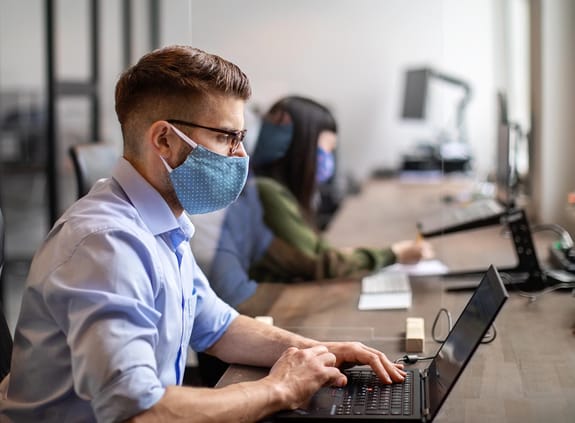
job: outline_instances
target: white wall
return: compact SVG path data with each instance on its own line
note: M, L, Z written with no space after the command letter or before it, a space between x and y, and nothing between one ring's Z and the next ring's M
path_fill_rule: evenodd
M419 141L433 141L441 128L450 128L454 121L455 102L459 95L458 89L448 85L434 84L434 111L426 122L401 121L400 115L405 69L411 66L429 65L470 82L475 90L467 114L468 132L479 174L484 175L494 163L496 59L498 45L496 19L500 11L495 7L496 0L216 0L164 0L161 11L162 44L187 43L218 54L235 62L249 75L253 85L252 105L264 110L274 101L285 94L299 94L313 97L333 108L340 126L340 162L344 170L362 179L376 168L397 166L403 153ZM0 0L3 12L0 16L0 63L10 63L2 68L0 83L1 88L30 87L42 90L44 83L44 32L43 3L14 0ZM120 135L113 108L113 88L121 69L120 4L114 0L104 0L102 4L101 52L102 138L119 144ZM88 70L86 1L58 0L57 4L59 23L59 51L57 59L62 77L82 77ZM147 41L146 25L137 24L148 20L144 2L134 6L134 55L140 56ZM63 107L66 116L83 115L85 109L71 102ZM84 125L85 120L78 116L79 125Z
M450 128L454 121L454 103L459 97L458 88L440 83L434 85L434 111L426 123L400 120L405 69L412 66L429 65L470 82L474 91L467 113L468 132L475 159L475 168L482 177L494 164L495 122L495 91L501 84L501 25L499 20L503 9L498 0L353 0L163 0L161 12L162 44L187 43L218 54L235 62L250 76L254 93L251 105L264 109L281 96L294 93L313 97L333 108L340 125L340 162L345 170L362 179L376 168L397 166L403 153L418 142L434 140L441 128ZM1 88L29 86L43 89L44 41L43 3L14 0L0 0L3 12L0 16L0 64L10 62L10 66L1 66L0 83ZM120 135L113 108L113 88L121 69L120 4L115 0L104 0L102 4L101 52L102 138L118 143ZM60 40L61 50L57 58L63 77L81 76L87 73L87 33L84 1L59 0ZM144 2L135 4L134 55L141 55L147 40L146 25L137 24L148 20ZM82 113L71 104L65 114Z
M535 10L537 45L536 54L540 56L540 63L537 67L533 83L534 101L536 116L535 126L536 130L536 183L534 196L541 221L558 223L566 227L571 234L575 234L575 207L567 208L567 194L575 191L575 167L573 163L575 156L575 120L573 116L575 104L575 3L571 0L558 0L552 1L538 0L534 2Z
M253 87L253 104L265 109L275 100L286 94L299 94L313 97L330 106L336 115L340 126L340 162L345 169L361 179L378 167L394 167L399 164L401 155L418 141L433 139L439 129L453 123L457 88L447 85L435 89L441 98L436 100L439 112L432 113L434 122L408 122L400 120L400 115L405 69L410 66L429 65L469 81L475 92L467 113L468 131L479 173L484 174L494 163L496 54L498 46L496 35L494 0L245 0L239 1L217 0L170 0L165 2L162 12L163 30L162 44L187 43L224 57L238 64L250 77Z

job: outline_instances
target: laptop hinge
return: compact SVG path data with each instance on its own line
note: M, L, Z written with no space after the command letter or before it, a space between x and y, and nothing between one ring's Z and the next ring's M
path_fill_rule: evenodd
M421 373L421 382L423 397L422 415L427 422L430 414L429 407L429 399L428 378L427 380L428 374L428 370L426 367Z

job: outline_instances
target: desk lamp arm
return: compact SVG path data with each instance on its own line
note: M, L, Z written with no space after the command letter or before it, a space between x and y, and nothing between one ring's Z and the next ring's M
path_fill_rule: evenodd
M464 94L457 107L457 128L459 132L459 142L467 142L467 136L465 126L465 110L472 96L472 90L470 85L466 81L443 73L436 70L430 69L429 74L430 76L449 83L455 85L462 87L464 91Z

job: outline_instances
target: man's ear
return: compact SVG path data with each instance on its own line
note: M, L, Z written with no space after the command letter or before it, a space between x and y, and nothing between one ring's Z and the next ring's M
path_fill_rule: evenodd
M152 150L156 152L159 156L163 157L170 167L175 168L181 164L180 149L181 146L177 136L171 128L170 124L165 121L155 121L150 127L147 134L148 142L150 142Z

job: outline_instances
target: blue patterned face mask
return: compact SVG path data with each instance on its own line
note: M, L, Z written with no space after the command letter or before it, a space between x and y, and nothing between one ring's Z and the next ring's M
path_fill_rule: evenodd
M318 146L317 153L316 178L317 182L321 183L325 182L330 179L333 175L335 171L335 160L334 156L332 152L328 152L322 148Z
M192 151L181 165L173 169L161 158L170 173L170 178L177 196L184 209L191 214L202 214L224 208L237 199L245 184L248 172L249 157L229 157L212 152L193 141L178 129L172 126L173 130L181 139L192 147Z

